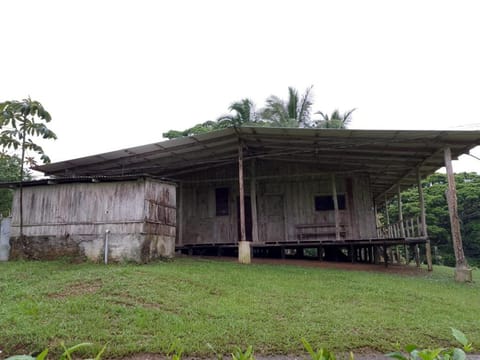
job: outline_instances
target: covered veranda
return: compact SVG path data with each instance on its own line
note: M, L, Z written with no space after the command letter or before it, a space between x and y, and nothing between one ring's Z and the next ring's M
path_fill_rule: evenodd
M41 166L36 169L54 177L144 175L164 178L178 183L177 193L182 197L183 185L193 181L217 181L213 178L194 179L196 173L234 165L238 168L236 174L227 180L237 182L239 194L239 241L224 243L215 241L198 244L189 244L184 237L183 210L179 205L177 217L177 249L211 248L218 252L234 250L241 262L250 262L252 248L254 255L270 249L286 256L291 253L300 252L292 249L337 247L349 253L352 260L365 259L369 261L386 259L389 247L425 244L427 261L431 269L431 255L422 190L421 180L446 165L449 182L449 203L454 237L461 239L456 211L455 188L451 162L480 143L480 131L417 131L308 129L242 127L228 129L192 136ZM331 180L335 216L334 221L326 231L331 232L333 239L322 240L314 238L318 231L308 236L286 237L283 242L258 242L258 231L256 195L258 182L279 175L272 174L260 175L257 162L271 161L312 165L314 170L308 173L281 175L299 181L327 175ZM359 173L368 177L371 196L375 212L391 198L396 197L399 205L399 219L388 219L385 225L375 224L377 231L373 236L347 238L342 235L337 194L338 177L346 174L353 176ZM412 186L418 186L421 211L417 219L404 219L401 208L401 191ZM251 198L252 222L252 242L247 241L245 218L245 194ZM372 247L383 252L371 251ZM248 164L248 173L243 173ZM246 194L246 183L249 189Z

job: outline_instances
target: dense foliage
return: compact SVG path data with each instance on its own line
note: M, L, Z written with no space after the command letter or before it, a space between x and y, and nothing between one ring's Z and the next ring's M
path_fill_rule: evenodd
M437 250L436 261L446 265L454 266L455 262L451 237L448 207L446 199L447 181L446 174L435 173L422 182L425 200L428 234L433 245ZM461 173L455 175L457 191L458 209L461 226L463 245L466 257L471 265L480 265L480 175L476 173ZM403 218L418 216L420 212L418 190L414 187L402 192ZM391 220L398 218L398 208L396 199L392 199L387 206Z
M11 156L1 153L0 154L0 182L12 182L20 180L20 174L21 170L20 161L19 157L15 156ZM0 212L1 216L5 217L10 215L11 207L12 206L13 190L5 188L0 188ZM27 180L31 178L30 172L28 170L24 172L24 180Z

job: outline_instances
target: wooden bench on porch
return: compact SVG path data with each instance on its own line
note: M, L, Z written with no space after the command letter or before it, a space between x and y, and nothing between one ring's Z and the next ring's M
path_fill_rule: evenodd
M328 223L329 224L299 224L295 225L296 237L299 241L305 240L323 238L335 238L337 232L336 225ZM345 238L346 232L345 225L341 224L339 226L339 231L340 237Z

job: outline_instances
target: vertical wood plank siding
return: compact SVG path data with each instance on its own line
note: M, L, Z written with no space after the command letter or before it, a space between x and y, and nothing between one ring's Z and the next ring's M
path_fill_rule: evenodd
M331 173L322 174L312 165L257 160L256 171L256 191L250 191L251 181L245 181L245 194L256 193L258 230L258 242L298 241L298 226L320 225L331 226L330 232L318 227L318 237L314 231L309 236L327 239L336 240L335 210L315 211L315 196L332 195ZM235 169L225 167L185 176L183 180L181 206L184 210L183 215L183 244L235 243L239 241L237 200L239 195L238 180ZM376 237L376 226L370 184L368 176L360 174L351 175L339 174L335 176L337 194L345 196L346 208L338 210L339 224L343 230L342 239L359 239ZM229 214L222 216L216 216L215 207L215 188L229 188ZM245 166L246 179L252 173L250 167L251 163L246 161Z
M26 250L32 257L49 258L62 255L85 256L93 260L99 260L104 252L105 231L110 230L111 260L123 260L146 261L152 258L162 256L173 256L176 232L176 190L174 185L149 179L131 181L88 183L69 183L28 187L24 187L24 233L29 244ZM12 251L22 257L22 246L18 243L19 229L19 214L18 209L19 195L17 191L14 197L12 227L12 238L15 245Z

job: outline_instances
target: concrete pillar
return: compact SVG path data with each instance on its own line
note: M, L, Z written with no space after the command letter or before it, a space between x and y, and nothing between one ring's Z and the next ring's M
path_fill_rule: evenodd
M251 249L250 242L246 241L240 241L238 245L238 247L239 263L246 264L250 264L251 262Z

